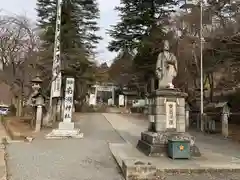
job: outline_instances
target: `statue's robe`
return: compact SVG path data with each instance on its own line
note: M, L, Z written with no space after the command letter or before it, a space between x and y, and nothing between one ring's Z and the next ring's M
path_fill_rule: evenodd
M173 84L172 83L173 79L176 77L177 73L177 60L175 56L171 53L167 51L164 51L158 55L158 57L156 65L156 73L159 80L159 83L158 88L164 88L168 87ZM171 61L175 64L174 65L166 63L168 62L166 61Z

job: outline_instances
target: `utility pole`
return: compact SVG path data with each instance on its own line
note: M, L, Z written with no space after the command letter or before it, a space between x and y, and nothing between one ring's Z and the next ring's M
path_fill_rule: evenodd
M203 0L200 0L200 82L201 80L200 84L201 94L200 92L201 96L201 109L200 107L201 111L201 130L203 133L204 129L204 106L203 108L204 103L203 94L204 94L203 79L203 40L204 42L203 37Z
M188 9L191 9L190 13L191 12L193 7L199 7L200 4L200 23L199 21L200 29L199 35L200 43L200 100L200 109L201 131L204 131L204 92L203 75L203 44L204 40L203 33L203 9L204 1L202 0L185 0L185 2L183 6L181 6L182 9L186 9L186 12L189 12ZM197 124L199 124L199 120L198 122ZM198 125L196 126L199 127Z
M61 50L60 43L61 24L61 20L62 4L63 0L58 0L57 3L57 7L56 26L55 33L54 52L53 57L52 76L51 88L50 101L50 117L49 121L55 122L57 118L57 114L61 112L61 86L62 82L61 69L61 57L60 48Z

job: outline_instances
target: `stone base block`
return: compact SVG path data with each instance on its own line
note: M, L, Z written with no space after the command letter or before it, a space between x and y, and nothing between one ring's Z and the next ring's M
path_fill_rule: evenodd
M161 156L165 156L167 152L167 144L149 144L148 142L141 140L139 140L137 146L138 149L146 155L149 156L157 156L155 157Z
M57 139L72 138L83 138L83 133L80 132L80 129L68 129L70 130L64 129L56 129L52 130L52 132L46 135L46 139Z
M141 140L148 142L150 144L167 144L168 140L169 137L175 134L178 134L175 132L170 131L162 132L155 132L145 131L147 132L142 132L141 135Z
M74 130L74 123L72 122L60 122L59 125L58 129L63 130Z
M157 169L155 165L153 165L149 162L138 160L123 160L122 162L122 166L121 166L124 178L127 180L148 180L152 178L152 179L156 179L156 175Z
M141 141L140 139L137 145L137 148L142 152L148 156L161 156L166 155L168 146L168 141L169 139L174 140L186 140L190 142L190 148L191 156L197 157L201 156L201 154L198 147L195 144L195 138L189 134L187 133L177 133L176 131L168 130L170 131L162 132L152 132L148 131L144 132L141 133Z

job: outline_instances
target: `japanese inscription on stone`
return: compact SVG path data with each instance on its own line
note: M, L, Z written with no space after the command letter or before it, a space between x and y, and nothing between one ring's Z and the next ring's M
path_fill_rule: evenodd
M176 128L176 102L166 102L166 118L167 116L166 120L167 120L166 124L167 128L173 129L171 128Z
M71 122L72 118L72 114L73 104L74 100L73 102L74 88L74 78L67 78L66 81L65 95L64 108L64 120L62 121L67 122Z

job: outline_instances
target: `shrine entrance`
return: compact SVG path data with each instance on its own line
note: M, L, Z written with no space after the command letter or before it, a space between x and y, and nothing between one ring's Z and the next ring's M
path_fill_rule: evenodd
M92 105L102 104L115 105L115 92L116 86L115 86L111 84L108 84L104 85L94 85L91 87L90 94L89 104Z

